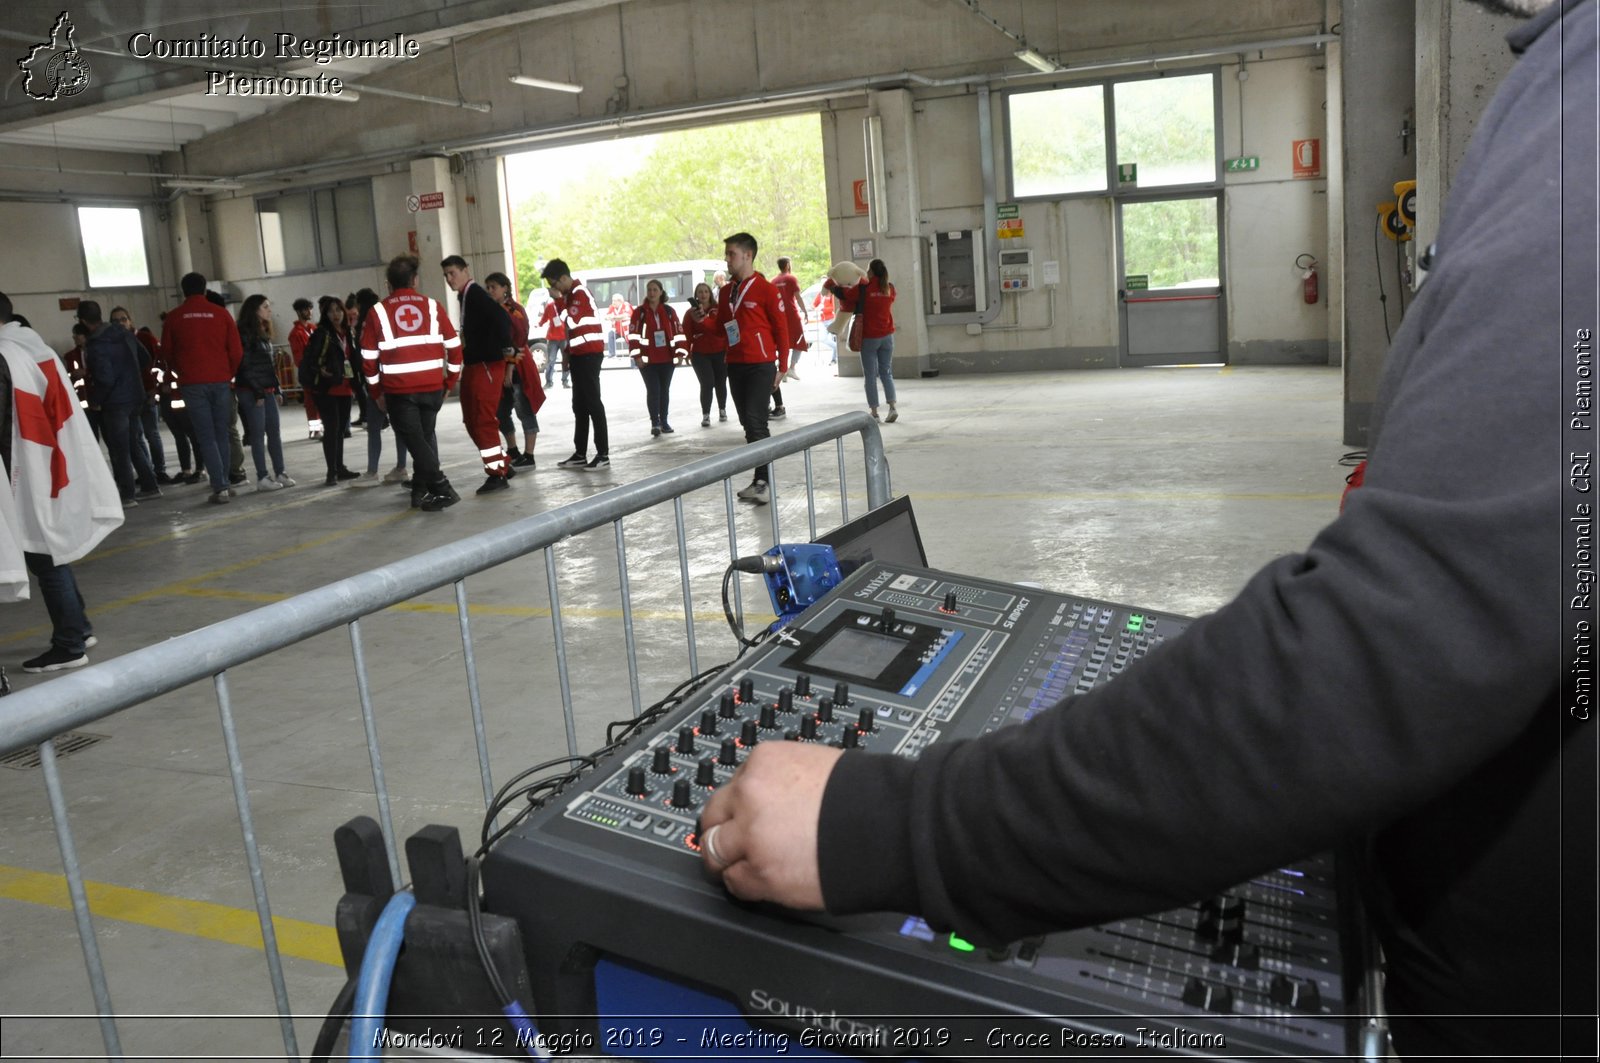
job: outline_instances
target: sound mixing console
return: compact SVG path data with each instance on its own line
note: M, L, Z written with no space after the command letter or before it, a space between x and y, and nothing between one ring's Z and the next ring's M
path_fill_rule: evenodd
M703 873L695 832L699 810L756 745L768 741L812 742L914 758L930 746L1016 724L1067 696L1108 682L1188 625L1181 617L919 568L874 562L864 565L786 630L791 637L751 652L504 839L484 862L488 910L517 917L526 943L536 1005L547 1031L583 1033L590 1047L616 1055L721 1058L778 1052L932 1056L1174 1054L1309 1057L1357 1052L1358 977L1346 977L1341 901L1330 857L1277 869L1184 909L982 949L906 915L834 918L737 903Z

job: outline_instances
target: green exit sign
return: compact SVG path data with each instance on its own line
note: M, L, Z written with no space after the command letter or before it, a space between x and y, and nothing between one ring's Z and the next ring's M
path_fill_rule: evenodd
M1242 172L1255 171L1259 169L1260 161L1259 156L1243 156L1225 160L1225 172Z

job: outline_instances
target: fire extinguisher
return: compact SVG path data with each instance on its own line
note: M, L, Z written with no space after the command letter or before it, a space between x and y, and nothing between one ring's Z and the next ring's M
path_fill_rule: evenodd
M1311 305L1318 303L1320 294L1319 277L1317 268L1318 262L1313 256L1307 253L1297 257L1295 264L1302 272L1303 299L1306 304Z

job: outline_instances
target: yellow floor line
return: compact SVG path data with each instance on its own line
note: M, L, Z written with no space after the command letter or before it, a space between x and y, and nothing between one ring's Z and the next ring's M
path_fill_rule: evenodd
M955 492L921 491L912 495L913 501L1070 501L1093 502L1120 501L1160 502L1181 501L1219 501L1336 502L1340 497L1339 492L1242 492L1162 490L1141 492L1111 491Z
M253 911L96 882L85 882L85 889L93 916L258 950L264 950L258 915ZM336 934L332 927L274 915L273 925L281 955L339 967L343 965ZM0 865L0 898L62 910L72 909L65 876Z

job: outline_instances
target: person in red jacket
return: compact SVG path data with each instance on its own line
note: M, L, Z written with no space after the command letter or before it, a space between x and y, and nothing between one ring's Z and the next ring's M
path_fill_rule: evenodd
M554 299L546 302L538 324L545 329L546 359L544 374L544 384L546 389L553 387L553 374L559 358L561 371L561 387L569 388L570 377L564 354L566 335L566 328L561 319L560 309Z
M604 315L607 327L606 335L607 357L617 356L617 346L626 342L628 328L634 309L621 293L614 293Z
M350 372L350 336L345 326L346 315L343 298L326 294L318 301L319 322L302 350L302 360L299 378L306 389L306 400L324 423L339 425L348 417L353 397ZM359 474L347 468L343 460L344 436L340 430L322 433L321 441L326 470L324 486L336 486L341 482L359 479Z
M540 274L548 286L566 332L566 361L573 383L574 453L557 466L588 471L600 471L610 467L607 419L600 392L600 374L605 353L604 327L588 290L580 280L571 276L569 267L563 259L553 258L546 262ZM586 459L588 437L592 421L597 455L592 459Z
M413 290L420 264L416 256L400 255L389 261L386 274L390 295L372 307L360 329L364 377L378 409L387 412L396 433L414 459L411 498L412 507L435 513L456 503L460 498L440 469L435 430L436 421L447 389L453 390L462 368L461 342L444 308L436 301Z
M670 385L677 359L686 355L685 340L676 311L667 301L664 286L658 279L647 281L645 300L632 314L629 331L630 352L645 381L647 393L647 406L652 423L651 436L674 433L668 418Z
M768 402L777 385L780 361L785 362L789 341L786 313L778 290L753 266L758 249L756 238L744 231L725 238L725 256L730 278L718 295L717 320L727 339L728 383L748 443L769 437ZM737 492L740 498L758 505L770 502L769 471L766 465L755 468L751 484Z
M300 297L292 303L297 318L288 335L288 342L297 374L299 373L307 342L318 325L311 319L316 306L308 299ZM317 405L312 395L303 393L302 398L307 420L309 438L315 439L321 437L323 425Z
M720 422L726 422L727 383L726 338L717 322L716 296L709 284L701 283L695 287L693 304L684 315L683 326L691 364L700 383L700 403L702 411L702 427L710 427L710 412L713 390L717 399Z
M791 258L784 256L777 259L779 272L772 280L772 284L778 289L784 305L791 346L787 353L787 363L781 370L780 386L783 380L798 380L797 366L802 352L808 348L804 325L809 319L809 314L802 305L800 285L791 270ZM780 387L774 389L771 417L777 419L786 416L786 409Z
M242 362L242 347L237 325L226 309L211 302L206 295L206 278L197 272L184 275L179 285L186 300L165 315L160 346L179 375L181 395L199 441L201 458L209 477L212 503L225 503L231 499L229 467L230 427L233 419L232 382Z
M892 364L894 325L892 311L896 288L889 282L886 264L880 259L874 259L869 263L867 279L854 288L840 288L831 279L826 282L827 289L837 296L846 310L863 315L861 350L866 396L871 414L876 420L879 416L878 384L881 379L889 409L883 420L890 424L898 419Z
M836 315L834 295L819 285L817 292L811 303L811 308L818 312L817 319L821 326L818 331L819 350L826 345L830 351L830 365L837 365L837 340L827 328Z
M97 443L101 437L98 410L91 409L88 399L89 380L87 367L86 346L89 333L88 327L76 322L71 329L75 346L67 351L61 352L60 356L75 390L80 407L84 410L90 427Z
M537 410L542 406L545 395L539 379L539 370L528 347L530 324L526 309L513 298L510 279L505 273L493 272L485 278L484 287L506 310L511 320L513 346L516 352L515 361L508 365L496 414L500 431L507 444L506 455L512 469L536 468L534 449L539 428ZM522 425L526 441L526 451L518 449L513 412Z

